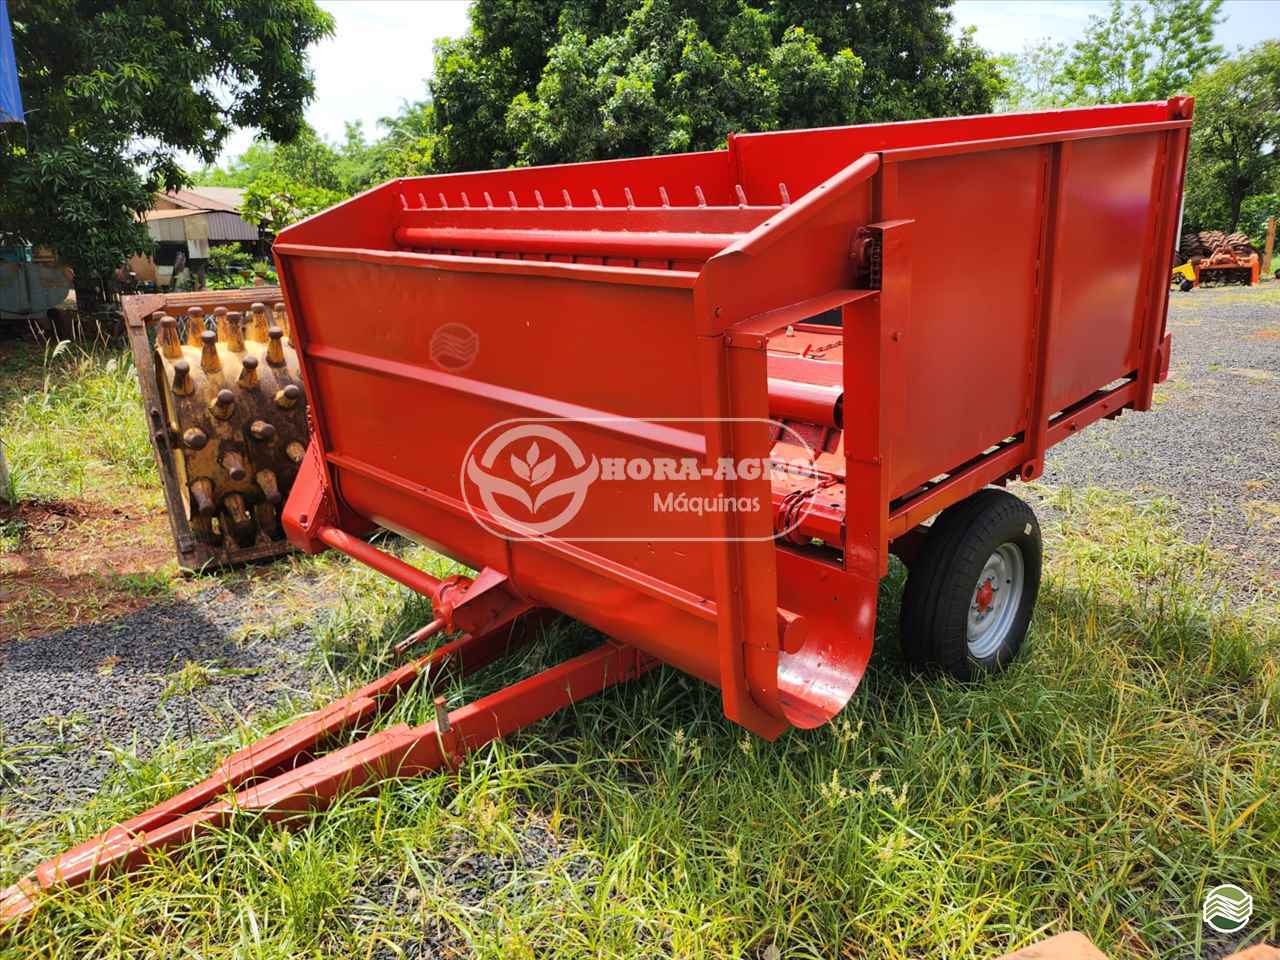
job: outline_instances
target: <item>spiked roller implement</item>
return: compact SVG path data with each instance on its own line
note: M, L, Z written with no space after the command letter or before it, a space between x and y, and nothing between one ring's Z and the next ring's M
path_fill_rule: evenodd
M308 437L305 392L279 288L252 288L244 290L130 297L125 300L126 321L180 561L187 569L197 569L209 562L224 565L277 555L289 549L279 516L304 455Z
M283 821L380 780L454 766L467 751L663 662L718 687L726 717L765 738L830 721L858 688L876 633L878 587L894 553L909 566L899 629L908 662L969 679L1005 666L1026 637L1041 576L1041 532L1029 506L999 487L1042 474L1047 449L1101 419L1148 408L1170 358L1165 316L1192 103L1177 97L1166 102L736 136L719 152L395 180L285 230L274 247L314 429L280 520L291 542L309 554L335 548L430 599L433 619L399 649L455 633L446 645L226 760L208 781L43 865L0 897L0 913L22 915L50 890L131 866L248 810ZM230 539L265 496L263 465L288 484L290 463L261 457L283 442L281 421L257 415L246 395L269 402L293 370L272 360L272 335L187 335L160 319L158 436L181 444L188 501ZM326 755L327 738L370 717L423 673L486 663L555 612L582 620L608 639L591 651L452 712L437 700L434 723L386 728ZM360 538L376 525L425 544L478 572L440 580ZM977 220L988 224L993 248L979 260L935 256L965 242ZM1115 251L1098 266L1097 235Z

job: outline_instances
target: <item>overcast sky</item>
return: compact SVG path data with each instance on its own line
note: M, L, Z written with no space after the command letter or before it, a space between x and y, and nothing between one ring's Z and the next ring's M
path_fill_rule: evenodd
M402 101L423 99L432 66L432 49L436 38L461 35L467 29L467 2L460 0L321 0L320 5L332 13L336 21L336 35L313 48L311 58L316 75L317 97L307 111L307 120L328 140L341 138L346 120L362 120L368 136L378 135L377 119L396 113ZM1079 37L1090 15L1107 11L1108 0L958 0L953 9L958 26L974 26L978 42L997 53L1021 51L1025 44L1047 37L1068 41ZM1219 29L1219 41L1230 50L1280 35L1280 4L1271 0L1228 0L1224 8L1226 20ZM251 141L255 132L243 130L234 134L222 156L224 160L241 152Z

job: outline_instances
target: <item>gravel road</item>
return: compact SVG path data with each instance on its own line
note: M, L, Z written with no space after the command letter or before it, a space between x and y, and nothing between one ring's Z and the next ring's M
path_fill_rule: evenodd
M1173 338L1170 379L1157 388L1154 410L1101 422L1049 451L1042 481L1051 486L1099 486L1138 496L1167 494L1177 502L1184 538L1195 543L1202 541L1238 560L1242 571L1261 572L1269 578L1280 578L1280 282L1253 288L1230 287L1171 292L1168 326Z
M242 607L224 590L212 589L186 601L154 605L112 621L68 629L42 637L0 644L0 745L13 767L0 766L0 814L22 818L48 815L50 810L71 806L92 794L117 762L106 747L109 743L147 757L158 743L172 736L182 740L204 739L227 730L237 717L248 717L280 703L290 690L305 694L311 684L312 638L302 630L240 644L232 639L244 616Z

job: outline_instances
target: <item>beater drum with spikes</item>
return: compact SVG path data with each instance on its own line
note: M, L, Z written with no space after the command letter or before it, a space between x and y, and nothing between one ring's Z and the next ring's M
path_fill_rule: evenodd
M280 509L295 479L308 439L306 402L285 306L275 288L252 288L244 290L126 298L126 317L181 564L194 569L211 562L222 565L276 555L288 549L280 520Z

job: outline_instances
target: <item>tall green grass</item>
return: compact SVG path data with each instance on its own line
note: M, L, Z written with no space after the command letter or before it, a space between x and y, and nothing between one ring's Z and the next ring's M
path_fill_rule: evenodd
M245 818L196 844L188 856L49 900L31 923L0 938L0 957L532 957L987 958L1062 929L1081 928L1114 958L1198 957L1204 942L1198 907L1207 887L1237 882L1256 898L1251 939L1276 938L1280 904L1280 610L1271 597L1240 601L1230 569L1207 551L1181 542L1167 502L1132 505L1115 495L1048 493L1050 562L1037 618L1025 654L1006 674L975 686L905 674L894 647L901 569L883 585L877 654L857 695L833 725L764 743L723 719L717 692L668 668L581 704L471 758L456 772L396 783L304 820L295 834ZM220 754L309 705L306 696L210 745L168 745L145 763L124 750L115 776L86 808L34 821L0 819L0 880L200 778ZM339 611L325 627L314 695L318 700L387 668L389 644L429 615L424 603L367 571L352 570ZM570 654L594 639L583 627L564 623L512 661L444 691L454 705ZM429 691L417 689L385 722L423 722L432 715ZM444 565L415 550L414 563Z
M42 346L17 341L0 345L0 438L4 443L14 491L20 499L48 500L76 498L99 502L127 501L152 506L160 504L160 488L139 396L137 375L127 348L63 341Z

